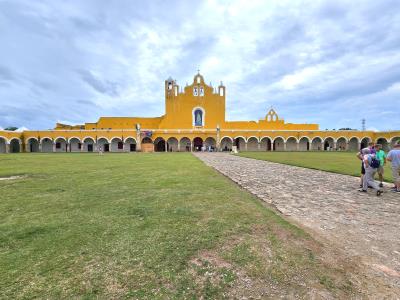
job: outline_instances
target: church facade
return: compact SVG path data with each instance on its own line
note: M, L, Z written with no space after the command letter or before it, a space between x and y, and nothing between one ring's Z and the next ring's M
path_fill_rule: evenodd
M381 143L387 150L400 139L400 131L379 132L350 130L320 130L319 124L298 124L288 123L281 119L273 109L266 112L265 118L257 121L227 121L225 116L226 94L226 88L222 83L217 87L206 84L201 74L195 74L192 84L181 89L174 79L170 78L165 81L165 114L160 117L149 118L131 117L101 117L97 122L74 126L59 124L52 130L29 130L21 132L9 131L0 131L0 153L21 152L94 152L98 151L109 152L134 152L138 151L147 152L158 151L165 152L210 150L215 151L229 151L235 146L241 151L355 151L371 142Z

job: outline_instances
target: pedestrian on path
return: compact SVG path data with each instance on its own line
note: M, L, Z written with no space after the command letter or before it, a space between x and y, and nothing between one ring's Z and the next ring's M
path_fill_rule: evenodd
M364 154L363 158L363 162L365 171L365 173L363 177L363 185L361 189L358 191L367 193L366 192L368 191L368 187L370 187L376 190L376 195L379 196L383 193L381 189L374 179L376 173L380 165L380 161L377 159L375 154L371 154L371 152L369 149L363 152L368 154Z
M387 156L387 160L391 162L392 171L394 183L395 183L395 187L393 189L394 192L400 193L400 141L398 141L392 150L390 150Z
M379 177L380 185L378 186L383 187L383 183L384 167L386 163L386 154L382 148L383 148L381 144L377 144L375 145L376 153L376 158L380 161L380 165L377 172Z
M364 148L360 150L361 151L357 153L357 159L358 157L361 161L361 169L360 184L360 188L363 188L363 179L365 174L364 161L364 156L371 153L371 152L370 148Z

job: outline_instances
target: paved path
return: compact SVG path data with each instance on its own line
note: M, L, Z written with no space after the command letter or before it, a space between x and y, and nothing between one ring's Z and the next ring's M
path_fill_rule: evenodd
M211 166L266 202L276 207L283 215L288 216L296 222L308 228L337 245L351 255L359 258L370 267L371 271L381 277L392 286L400 287L400 195L388 191L378 198L372 192L367 195L357 191L360 179L350 176L337 174L241 157L223 153L196 153L195 155L207 164Z

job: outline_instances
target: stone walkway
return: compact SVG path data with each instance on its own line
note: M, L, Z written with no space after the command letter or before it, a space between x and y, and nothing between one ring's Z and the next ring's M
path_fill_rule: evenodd
M381 197L377 197L372 191L367 195L357 191L360 179L350 176L337 174L241 157L224 153L195 153L196 156L210 166L214 168L266 202L272 205L286 217L311 230L336 245L350 255L361 259L368 267L372 271L391 285L396 288L400 287L400 195L389 191L389 186L385 186L386 191Z

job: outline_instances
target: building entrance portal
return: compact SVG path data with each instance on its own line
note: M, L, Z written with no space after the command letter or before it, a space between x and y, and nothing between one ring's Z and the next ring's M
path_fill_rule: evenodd
M201 151L203 146L203 141L200 137L196 137L193 141L194 152L195 151Z

